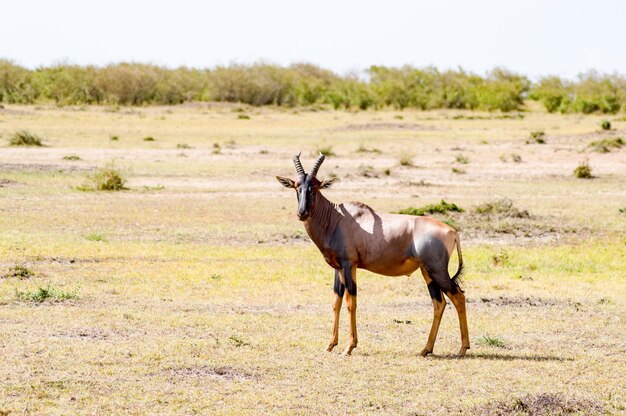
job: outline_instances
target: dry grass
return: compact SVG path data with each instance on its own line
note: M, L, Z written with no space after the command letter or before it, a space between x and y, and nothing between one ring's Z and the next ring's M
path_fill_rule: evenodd
M591 155L596 179L584 182L571 176L581 149L598 129L600 116L566 116L529 112L522 118L501 119L488 114L469 120L465 112L403 112L405 122L418 123L421 129L395 128L394 112L293 112L258 108L245 123L232 116L232 105L202 104L170 108L67 109L7 106L10 111L0 114L0 136L7 137L22 125L43 134L49 148L2 147L0 155L0 299L0 413L23 414L361 414L502 414L548 408L548 414L601 411L616 414L625 412L623 323L626 319L626 251L624 230L624 174L620 151ZM359 345L350 359L323 350L330 336L332 273L295 218L296 197L276 183L274 175L295 176L291 157L302 149L304 168L309 169L321 139L333 144L334 153L320 169L320 179L335 174L342 180L325 193L333 201L360 200L383 212L451 200L467 211L449 214L461 227L472 347L464 361L453 358L460 342L454 307L446 309L433 358L418 358L432 320L432 308L422 276L388 278L359 271ZM112 159L127 173L128 192L79 192L72 187ZM359 165L380 172L397 165L397 155L411 153L419 169L395 169L391 175L361 176ZM460 146L472 163L464 176L449 170ZM542 146L524 146L528 132L550 128L550 140ZM17 263L37 272L25 280L10 272ZM501 163L498 154L520 154L525 163ZM347 314L342 311L340 344L347 342ZM530 235L498 232L510 227L530 227ZM355 153L361 143L379 152ZM626 121L612 121L615 132L625 129ZM64 155L80 153L80 160L63 160ZM189 144L181 158L177 143ZM108 140L112 130L125 140ZM159 137L147 147L142 137ZM377 124L377 129L344 128ZM543 226L554 230L544 234L534 232Z

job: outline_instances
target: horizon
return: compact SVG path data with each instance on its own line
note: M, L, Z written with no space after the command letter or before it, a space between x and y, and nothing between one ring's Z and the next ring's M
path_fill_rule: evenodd
M461 68L480 75L499 67L536 79L553 74L570 80L591 70L604 74L626 74L626 56L621 51L620 40L626 38L626 27L620 21L626 14L626 4L613 0L540 3L536 0L523 3L503 4L494 0L483 0L470 4L459 1L429 2L394 1L382 8L374 2L347 1L337 4L324 0L312 7L279 0L258 4L247 0L198 5L188 0L178 1L173 9L168 1L125 3L120 0L86 5L76 0L62 0L54 4L38 1L13 2L4 6L6 16L13 16L0 27L0 56L30 69L62 63L102 66L123 62L145 63L170 68L185 67L206 69L234 64L248 65L261 62L284 66L300 63L310 63L342 75L362 72L374 65L397 67L408 65L419 68L432 66L442 71Z

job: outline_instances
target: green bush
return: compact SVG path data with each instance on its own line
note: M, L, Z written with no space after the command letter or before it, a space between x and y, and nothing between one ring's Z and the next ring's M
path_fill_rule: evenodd
M602 120L601 125L602 130L611 130L611 124L609 120Z
M195 69L183 67L171 69L152 65L133 63L118 63L101 67L62 64L30 70L5 59L0 59L0 102L21 104L50 100L60 105L92 104L113 105L177 104L190 101L219 101L243 103L256 106L265 105L290 106L316 106L328 104L337 109L367 109L388 106L398 109L411 108L426 110L444 108L510 112L521 109L526 96L542 103L549 112L616 113L626 106L626 80L620 74L606 75L592 71L582 74L573 83L554 76L545 77L532 85L526 77L498 67L482 76L461 69L441 71L434 67L416 68L411 66L395 67L371 66L367 72L367 79L352 75L341 76L330 71L311 64L297 64L286 67L261 63L246 65L219 66L211 69Z
M84 184L76 187L77 190L84 191L119 191L129 189L125 187L126 181L125 175L117 168L113 162L109 162L103 167L97 170L94 174L89 176Z
M37 135L26 130L19 130L14 133L9 140L9 144L12 146L43 146L41 138Z
M464 210L453 203L448 203L442 199L439 204L430 204L419 208L411 207L397 211L398 214L414 215L418 216L422 216L426 214L440 213L443 214L453 211L454 212L463 212Z
M590 166L589 165L588 161L583 161L575 168L573 173L576 178L589 179L593 178L592 174L592 170Z

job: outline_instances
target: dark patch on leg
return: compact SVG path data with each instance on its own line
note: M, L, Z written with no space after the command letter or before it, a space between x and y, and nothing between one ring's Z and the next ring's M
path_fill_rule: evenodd
M352 265L348 265L348 266L343 267L343 272L345 283L345 287L350 295L355 296L357 295L357 287L356 283L353 278L352 273Z
M458 289L457 283L452 280L448 272L448 266L449 258L447 250L443 242L437 238L430 236L424 236L417 241L415 245L416 254L426 269L429 277L433 280L442 291L447 292L456 293Z
M335 270L334 287L334 291L338 296L342 298L344 295L345 289L345 285L341 282L338 270Z
M431 281L427 286L431 299L438 300L436 301L441 302L443 298L442 297L442 292L434 281Z

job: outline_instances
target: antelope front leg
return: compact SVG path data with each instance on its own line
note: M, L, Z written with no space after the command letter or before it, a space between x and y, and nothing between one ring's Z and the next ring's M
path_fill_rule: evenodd
M346 294L345 292L347 308L350 314L350 343L343 353L346 356L351 355L352 350L357 347L358 339L357 335L356 320L357 298L356 268L351 265L343 269L344 281L346 289Z
M340 312L343 298L345 290L345 285L341 281L340 276L338 271L336 269L335 273L334 284L334 289L333 310L334 316L332 337L328 346L327 349L328 352L332 351L335 346L338 345L338 332Z

